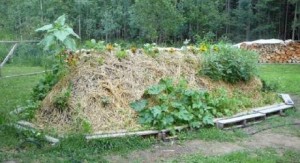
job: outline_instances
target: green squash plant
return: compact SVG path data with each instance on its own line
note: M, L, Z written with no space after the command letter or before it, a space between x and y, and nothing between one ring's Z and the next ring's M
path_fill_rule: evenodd
M225 115L229 115L232 113L227 108L227 104L230 104L232 102L227 96L225 91L224 95L219 97L214 97L206 91L189 89L186 80L181 80L176 84L170 79L162 79L159 83L148 88L144 93L141 99L134 102L130 104L133 109L138 112L139 119L139 123L151 127L162 129L167 128L171 128L175 126L186 125L186 124L193 128L197 128L204 125L213 125L213 117L219 117Z

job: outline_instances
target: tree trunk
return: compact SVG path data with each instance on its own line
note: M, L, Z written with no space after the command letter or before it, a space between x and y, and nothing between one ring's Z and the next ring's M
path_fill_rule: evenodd
M298 3L297 1L295 4L294 19L292 31L292 39L295 40L295 33L296 29L297 17Z
M81 34L81 14L79 15L78 24L78 33L80 37L82 37Z
M230 21L230 17L231 5L231 0L227 0L226 5L226 11L228 15L229 20L227 21ZM227 22L226 27L226 33L227 35L230 31L230 22Z
M286 0L286 4L285 17L285 21L284 34L284 40L286 40L287 36L287 25L288 19L289 5L288 7L289 3L288 5L288 0Z
M43 0L40 0L40 4L41 16L41 22L43 25L44 20L43 11Z

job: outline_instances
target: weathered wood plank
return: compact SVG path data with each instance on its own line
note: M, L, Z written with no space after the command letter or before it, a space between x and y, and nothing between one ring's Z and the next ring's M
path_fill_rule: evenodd
M220 120L215 123L223 124L226 124L239 122L250 119L262 117L265 117L265 114L259 113L255 113L247 115L236 117L232 117L234 118Z
M162 130L153 130L141 131L129 132L123 131L112 133L111 132L103 134L103 132L96 132L99 134L90 134L85 136L86 139L89 140L91 139L106 138L125 137L128 136L138 136L155 135L165 135L165 133L170 132L171 129L164 129ZM188 125L183 125L185 126L180 126L174 127L175 130L179 131L183 129L188 128ZM165 137L163 136L158 136L163 138Z
M251 110L256 112L258 112L256 111L263 110L273 108L280 107L281 106L285 106L285 103L277 103L279 104L270 105L262 107L254 108Z
M25 121L19 121L15 124L13 125L18 129L23 130L36 131L37 129L35 125L29 122ZM60 140L51 136L47 135L44 136L44 137L46 141L47 141L54 144L58 143Z
M92 139L105 138L110 138L121 137L132 136L136 135L137 136L152 135L160 133L160 131L156 130L149 130L147 131L130 132L118 133L102 134L95 134L87 135L84 137L88 140Z
M0 63L0 67L1 69L4 65L12 55L18 44L16 42L16 45L15 43L13 47L12 47L10 51L5 58L1 64Z
M290 105L294 105L294 103L290 96L288 95L290 94L280 94L280 95L284 101L286 103L284 104Z
M23 40L19 41L11 40L1 40L0 43L37 43L41 41L35 40Z
M253 110L259 113L266 114L268 114L281 111L285 110L289 108L291 108L294 106L290 105L281 105L283 106L279 106L271 108L270 108L259 110Z
M27 76L31 76L45 73L48 71L41 71L41 72L27 73L26 74L14 75L8 76L0 77L0 79L11 78L16 77Z

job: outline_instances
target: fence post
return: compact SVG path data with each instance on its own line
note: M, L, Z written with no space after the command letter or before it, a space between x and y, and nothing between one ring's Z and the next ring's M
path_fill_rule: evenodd
M13 54L13 53L16 48L18 44L17 42L15 45L14 43L14 45L3 61L0 65L0 78L2 75L2 71L1 73L2 69L2 68L4 65L9 59Z

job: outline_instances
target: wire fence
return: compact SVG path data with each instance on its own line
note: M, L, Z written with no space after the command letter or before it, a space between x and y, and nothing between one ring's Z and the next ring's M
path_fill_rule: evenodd
M40 46L36 45L38 41L30 40L25 41L0 41L0 79L20 77L23 76L29 76L41 74L46 73L45 69L49 69L53 63L54 60L54 56L45 54ZM12 67L20 67L19 69L15 69Z

